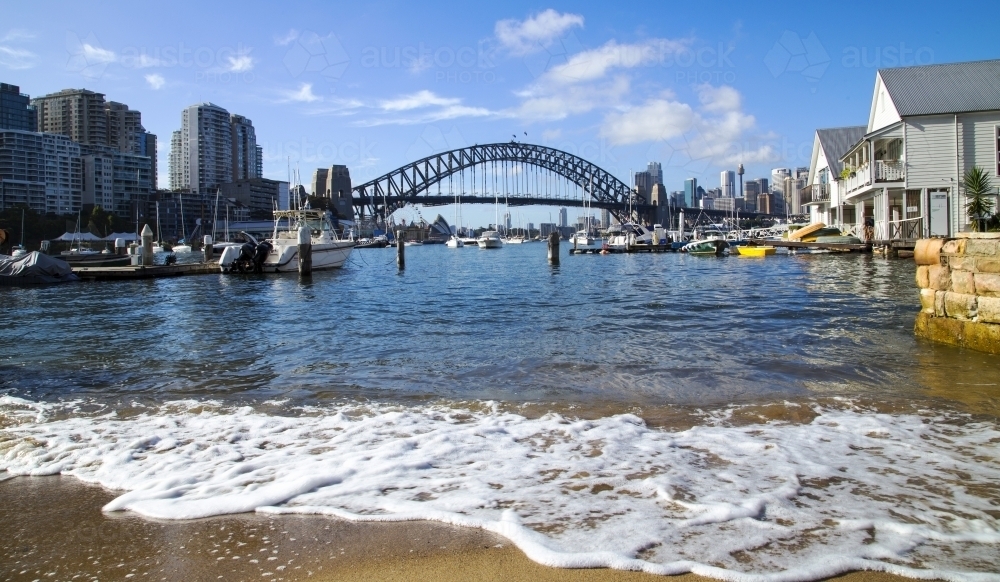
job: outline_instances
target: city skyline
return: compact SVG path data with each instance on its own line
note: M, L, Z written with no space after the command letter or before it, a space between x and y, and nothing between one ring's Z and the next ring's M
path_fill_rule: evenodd
M827 16L818 8L789 5L768 11L749 11L732 4L708 11L696 6L645 7L641 19L630 9L589 4L545 7L519 3L473 10L459 4L347 6L339 9L336 21L323 22L324 6L312 3L293 4L276 15L184 3L146 8L120 3L111 11L94 11L81 4L54 12L22 3L8 8L7 29L0 29L0 79L34 96L77 87L105 93L143 112L143 124L162 139L157 164L160 187L168 186L168 137L177 129L177 112L195 103L210 102L253 119L261 148L263 177L287 181L290 166L306 175L317 166L348 165L356 185L430 153L460 146L509 140L512 136L577 153L631 184L632 174L660 161L666 188L673 192L689 176L714 187L719 173L744 162L748 176L769 176L771 168L807 166L814 130L863 123L877 68L982 59L996 55L980 42L988 23L960 21L960 9L929 22L915 14L901 14L890 23L861 23L833 33L820 24ZM465 214L486 221L492 211L484 207ZM121 25L139 20L158 23L154 29ZM549 210L539 206L530 217L539 223ZM806 117L786 114L804 106L814 113ZM959 24L968 35L949 34ZM379 28L363 25L377 19Z

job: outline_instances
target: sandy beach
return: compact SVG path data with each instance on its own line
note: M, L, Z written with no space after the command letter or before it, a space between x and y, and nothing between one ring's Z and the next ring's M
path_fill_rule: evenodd
M353 523L324 517L247 514L188 521L161 521L144 519L128 513L103 513L100 508L116 495L100 486L86 485L71 477L18 477L0 483L0 579L14 581L87 579L92 580L422 580L447 581L470 580L618 581L661 580L659 576L603 569L585 570L552 569L533 562L507 540L481 530L460 528L429 522L387 524ZM895 576L861 572L837 578L852 582L885 582L906 580ZM708 580L697 576L684 575L671 580Z

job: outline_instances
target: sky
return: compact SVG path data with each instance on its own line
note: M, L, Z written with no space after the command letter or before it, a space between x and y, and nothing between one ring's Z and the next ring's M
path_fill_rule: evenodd
M625 181L652 161L661 162L667 190L682 190L685 178L694 177L707 189L719 186L719 172L744 163L747 179L770 176L771 168L808 166L815 129L866 124L877 68L1000 58L1000 16L993 2L906 3L885 5L770 2L764 9L745 2L508 2L476 5L468 2L192 2L183 0L168 2L9 2L0 12L0 79L35 97L67 88L87 88L141 111L144 127L158 136L159 185L166 188L170 133L178 128L183 107L209 101L251 119L264 152L264 177L285 181L295 167L307 186L315 168L347 164L355 186L432 153L474 144L519 140L554 147L586 158ZM465 223L492 223L494 208L464 206ZM523 222L548 222L554 208L521 208ZM453 209L424 210L425 218L439 211L451 220Z

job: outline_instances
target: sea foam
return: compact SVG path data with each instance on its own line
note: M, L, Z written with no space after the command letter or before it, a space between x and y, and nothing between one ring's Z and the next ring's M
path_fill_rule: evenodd
M550 414L534 419L492 408L342 406L298 411L298 416L281 416L202 402L173 402L135 415L73 413L73 405L36 403L5 396L0 403L0 476L65 474L123 492L104 511L128 510L152 518L183 519L246 512L323 514L356 521L431 520L489 530L510 539L534 561L555 567L607 567L667 574L690 572L725 580L770 582L815 580L851 570L878 570L911 577L969 581L1000 580L1000 502L999 431L995 424L940 414L888 414L816 407L814 420L803 424L780 422L737 427L707 416L704 424L680 432L652 428L630 413L586 421Z

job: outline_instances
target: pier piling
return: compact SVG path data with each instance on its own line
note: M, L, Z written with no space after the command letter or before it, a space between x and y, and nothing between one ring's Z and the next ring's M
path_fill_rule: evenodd
M548 261L550 264L557 265L559 264L559 236L558 232L551 232L548 238Z
M208 262L212 261L214 248L213 247L214 242L211 235L206 235L203 237L204 247L204 262Z
M403 235L403 230L397 230L396 233L397 259L398 270L405 270L405 247Z
M141 232L142 252L142 266L151 266L153 263L153 239L154 233L148 224L146 224Z
M303 226L298 228L298 269L300 276L307 276L311 275L312 268L311 245L311 235L308 227Z

